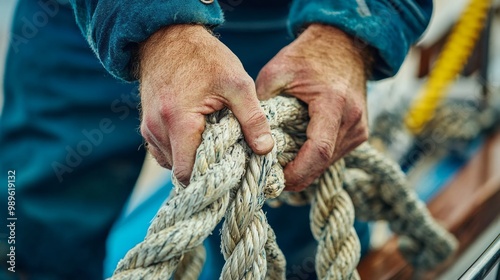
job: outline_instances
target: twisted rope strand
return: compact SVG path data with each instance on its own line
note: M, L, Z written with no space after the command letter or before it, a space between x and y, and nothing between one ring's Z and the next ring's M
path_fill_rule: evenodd
M285 276L286 259L278 245L276 241L276 236L272 228L268 226L268 238L265 247L267 263L267 271L266 280L276 280L285 279L286 274Z
M355 279L355 272L360 256L360 243L353 226L354 224L354 213L352 203L348 195L343 188L343 182L344 160L339 160L336 164L332 165L320 178L312 201L310 213L311 229L314 237L318 242L316 258L316 270L318 278L323 279Z
M175 279L195 279L201 270L204 249L202 243L224 217L221 249L226 261L220 279L285 279L285 259L276 242L276 237L261 208L266 199L272 199L277 204L289 200L296 204L311 202L311 229L318 242L316 265L317 274L322 279L360 279L355 269L360 256L360 244L353 227L354 218L353 203L343 186L345 168L343 159L333 165L316 181L315 185L300 193L280 195L284 187L283 166L293 159L304 141L307 124L307 111L303 104L292 98L278 97L262 104L271 126L276 145L270 154L263 156L254 155L244 142L239 124L230 111L224 110L208 117L202 143L198 149L190 184L186 189L174 179L174 194L159 210L149 229L144 241L132 248L118 265L112 279L169 279L175 271ZM365 187L357 186L362 180L351 180L346 188L355 199L355 205L359 208L358 198L367 197L390 210L379 215L399 219L393 223L393 228L409 237L412 246L403 247L406 253L415 253L410 248L427 248L428 244L443 246L448 241L445 232L435 226L427 212L404 186L404 180L394 167L365 145L346 158L348 167L362 169L371 179ZM419 220L425 222L425 228L416 233L405 230L408 224L414 225ZM431 262L440 260L449 250L438 250L440 254L430 254ZM419 258L414 264L425 265L425 261ZM377 186L382 186L382 194L377 191ZM436 240L429 240L428 236L437 236ZM365 188L369 195L360 194ZM393 201L395 197L406 201Z
M396 164L388 161L378 152L365 143L359 147L345 158L346 166L358 168L370 175L370 182L363 180L356 182L356 174L350 173L350 179L346 183L346 189L353 199L358 217L371 220L376 219L385 219L389 221L389 226L396 234L400 235L399 243L402 254L415 268L426 269L431 269L449 257L457 249L457 241L453 236L433 220L424 203L417 198L416 194L407 187L405 175ZM380 191L374 192L376 188Z
M200 245L193 250L183 255L179 264L174 274L174 280L194 280L198 279L201 273L206 257L206 251L204 246Z
M263 279L257 275L265 276L267 267L264 247L267 241L267 234L269 226L265 215L261 209L265 199L264 194L264 188L267 184L267 176L275 162L276 158L276 154L275 150L266 156L258 156L253 154L249 160L248 167L240 187L236 190L233 202L229 207L226 213L225 220L222 229L222 250L226 263L222 271L222 279Z

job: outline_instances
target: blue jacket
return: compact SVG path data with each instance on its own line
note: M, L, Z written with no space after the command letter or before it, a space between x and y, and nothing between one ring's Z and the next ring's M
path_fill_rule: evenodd
M122 79L133 80L129 74L130 60L138 44L164 25L185 22L197 22L220 27L222 40L246 63L245 69L255 77L258 71L291 37L286 35L286 24L294 35L308 22L323 22L337 26L359 38L360 46L365 42L378 50L375 77L381 78L396 72L409 46L423 31L430 15L431 1L400 0L400 5L390 5L397 1L353 0L296 0L292 3L287 0L222 0L218 3L206 5L196 0L71 0L80 28L74 22L73 11L64 0L19 0L11 25L9 48L4 74L4 106L0 121L0 180L7 183L7 170L16 170L16 269L29 271L34 279L102 279L102 260L105 254L104 245L108 231L128 196L140 171L144 157L144 150L140 149L142 138L136 129L139 125L138 101L136 83L125 83L118 81L105 72L80 34L81 29L101 62L109 72ZM269 211L268 218L276 232L291 268L304 262L304 256L314 256L313 252L298 251L299 245L305 250L316 247L310 232L298 224L291 229L288 225L307 220L308 212L306 208L300 215L284 215ZM357 231L362 244L369 244L366 224L365 229ZM0 229L0 243L5 241L9 233ZM7 192L0 192L0 200L7 202ZM0 219L6 221L7 211L0 211ZM7 270L0 270L0 279L6 279ZM268 32L254 32L265 28ZM5 254L0 245L0 254Z
M372 79L380 79L394 75L400 67L409 48L421 35L429 22L432 10L432 0L321 0L278 0L274 1L252 0L222 0L207 4L197 0L70 0L75 10L77 22L94 51L106 69L116 77L130 81L134 79L130 72L133 55L139 43L164 26L182 23L198 23L213 27L224 24L223 10L230 12L237 10L241 15L253 9L260 13L270 9L288 10L288 26L291 34L295 35L308 23L318 22L335 26L352 35L359 40L359 47L372 46L375 50L375 61Z

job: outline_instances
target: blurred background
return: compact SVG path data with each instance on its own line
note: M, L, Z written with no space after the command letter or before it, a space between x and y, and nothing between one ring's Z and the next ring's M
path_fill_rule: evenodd
M488 13L484 29L476 28L471 36L461 35L454 43L471 46L463 63L455 62L461 54L446 45L469 1L465 0L437 0L435 4L435 10L429 28L418 44L412 49L399 73L393 78L369 84L369 117L371 133L371 143L399 163L408 175L412 186L423 200L429 203L432 214L463 241L460 254L451 264L434 276L440 279L457 279L500 234L499 196L500 190L500 137L498 130L500 123L500 18L499 1L495 1ZM148 157L132 196L129 201L123 215L127 216L147 200L170 177L169 172L160 168ZM361 263L362 269L369 269L369 261L383 258L392 259L393 251L387 249L391 241L391 235L386 224L380 222L372 224L372 253ZM3 77L5 54L9 36L9 25L16 0L1 0L0 5L0 75ZM439 60L447 51L449 59L442 62L442 72L450 71L454 63L458 65L460 75L452 77L449 82L434 82L439 86L432 85L432 76L447 76L434 73L439 64ZM442 92L442 101L429 112L429 106L419 106L419 99L432 103L433 98L427 99L421 96L437 88ZM391 278L384 271L384 263L377 272L369 271L367 275L379 275L371 279ZM110 246L119 246L120 232L118 227L111 236ZM424 119L423 125L415 125L415 119ZM3 107L3 92L0 96L0 107ZM386 265L393 267L399 265L388 261ZM500 279L492 274L489 279ZM109 270L115 263L110 260ZM420 114L431 116L421 118ZM116 248L109 248L112 254Z
M16 1L14 0L5 0L0 2L0 63L3 67L0 67L0 73L3 77L5 58L9 35L9 27ZM3 91L0 97L0 108L3 107ZM0 83L2 92L3 90L3 79L1 79ZM1 108L0 111L1 114Z

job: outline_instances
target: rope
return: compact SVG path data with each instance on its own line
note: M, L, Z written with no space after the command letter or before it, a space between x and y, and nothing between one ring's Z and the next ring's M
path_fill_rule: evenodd
M418 165L418 162L430 156L435 157L440 157L451 154L465 158L469 157L466 153L468 145L481 134L490 134L500 128L500 99L493 94L486 106L481 106L476 100L464 100L453 98L448 99L443 102L435 109L433 117L416 135L410 135L403 122L405 106L382 112L376 117L369 141L377 150L382 151L398 161L403 168L411 168Z
M386 160L380 153L364 144L350 154L345 158L347 169L345 186L353 201L357 218L364 220L387 220L392 231L399 236L399 248L406 260L416 268L427 270L446 260L455 250L458 244L454 238L433 220L424 203L417 198L415 193L407 186L405 176L397 164Z
M318 242L316 258L316 272L320 279L359 279L356 269L360 253L360 244L353 227L354 217L354 207L350 197L355 197L361 188L367 188L373 200L386 202L387 209L376 216L399 220L394 223L394 229L409 236L413 242L411 247L403 246L405 254L409 256L414 264L430 268L454 250L442 250L438 248L453 248L454 238L433 222L428 213L404 185L404 179L395 166L388 164L382 156L375 154L367 144L363 145L344 160L340 160L330 167L312 186L302 193L280 195L285 187L282 166L291 161L304 141L308 115L306 108L294 98L277 97L262 104L271 126L276 145L270 154L263 156L253 154L244 141L239 124L230 111L224 110L208 117L202 143L198 149L190 185L184 188L174 179L174 195L161 207L152 223L144 240L129 251L125 257L119 262L112 279L168 279L174 275L178 279L195 279L200 274L203 251L202 244L224 216L221 250L226 261L219 279L285 279L285 259L276 242L276 237L261 208L267 199L276 205L288 199L295 203L307 203L299 199L307 199L311 204L310 220L312 233ZM349 174L345 167L346 162L349 168L355 167L363 170L372 177L371 184L361 185L345 179L343 174ZM427 263L418 259L411 249L416 248L414 244L420 245L431 258ZM413 235L407 226L418 224L419 218L426 228ZM348 184L353 187L344 189L344 179ZM395 196L403 201L394 201ZM432 246L426 246L432 241Z
M179 264L175 272L174 277L175 280L195 280L199 278L204 263L206 258L206 251L204 246L197 246L194 250L187 253L183 255Z
M354 222L354 211L353 206L348 194L343 188L343 184L344 162L341 160L329 168L320 178L315 191L311 206L310 218L311 229L314 237L318 242L316 257L316 272L319 279L359 279L356 268L360 258L360 243L353 226Z

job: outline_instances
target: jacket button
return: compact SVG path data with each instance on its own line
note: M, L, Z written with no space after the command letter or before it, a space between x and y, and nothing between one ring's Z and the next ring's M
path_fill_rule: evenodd
M203 3L206 4L210 4L214 2L214 0L199 0Z

